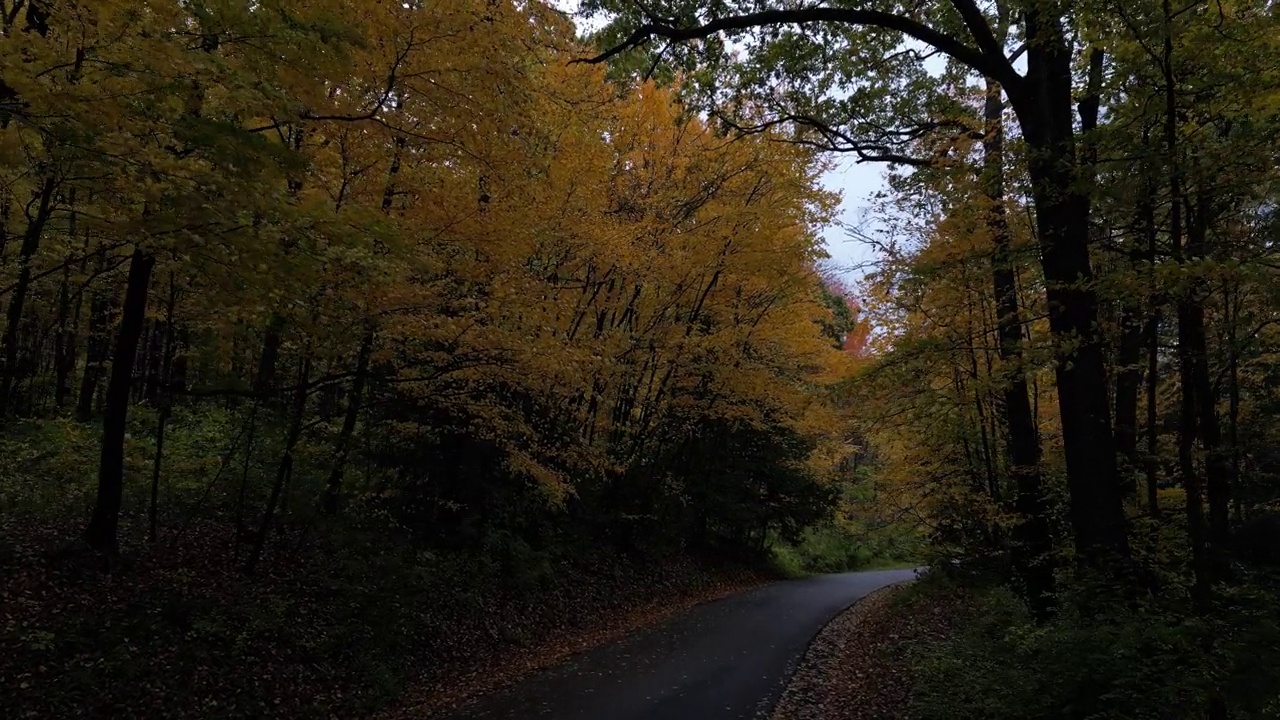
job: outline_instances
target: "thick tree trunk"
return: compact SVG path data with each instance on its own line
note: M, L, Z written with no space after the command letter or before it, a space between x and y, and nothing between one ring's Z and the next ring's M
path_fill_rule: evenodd
M1045 619L1052 611L1054 587L1051 534L1040 466L1041 450L1030 402L1022 346L1023 331L1012 252L1004 206L1003 109L1000 86L988 79L986 91L983 178L983 184L989 206L986 223L993 244L992 267L992 285L996 302L999 354L1006 376L1003 380L1003 420L1006 427L1010 473L1015 483L1015 508L1020 516L1013 533L1013 559L1028 602L1037 618Z
M1128 563L1130 556L1126 521L1110 423L1110 406L1103 339L1098 328L1099 308L1089 256L1089 204L1076 166L1073 123L1071 55L1060 21L1032 10L1025 19L1028 31L1027 82L1011 98L1026 137L1042 264L1046 282L1050 329L1060 350L1055 373L1070 498L1070 515L1078 561L1095 568Z
M357 360L357 364L343 424L338 441L332 467L328 479L322 509L329 514L336 514L340 507L342 484L345 468L351 449L351 439L355 429L362 403L374 338L374 332L371 326L362 339Z
M140 248L135 248L130 264L125 299L113 359L103 423L103 436L95 508L83 538L93 549L111 551L117 546L117 531L123 491L124 447L131 381L138 343L145 317L148 289L155 258Z

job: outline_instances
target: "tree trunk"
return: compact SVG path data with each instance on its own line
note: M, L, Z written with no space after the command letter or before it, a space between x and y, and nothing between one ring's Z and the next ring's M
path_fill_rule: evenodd
M4 365L0 380L0 418L8 417L12 388L17 377L18 341L19 327L31 281L31 265L32 259L39 246L44 227L52 213L55 180L49 176L41 186L39 200L35 216L31 217L25 230L19 254L19 272L6 314L6 322L3 335L0 339Z
M4 264L4 256L8 247L9 235L8 229L12 214L12 196L8 189L0 190L0 265Z
M166 426L171 414L172 395L169 379L173 362L174 348L173 323L176 300L176 289L172 272L170 272L169 283L169 292L166 305L165 333L163 338L162 359L159 370L158 393L159 410L156 434L156 446L151 478L149 516L149 541L155 543L158 533L158 496L163 456Z
M234 510L235 538L234 549L234 555L238 555L240 544L246 536L245 508L247 496L248 476L253 456L254 445L256 438L256 423L260 405L256 402L251 406L247 429L247 439L244 459L242 465L241 476L237 492Z
M294 450L301 434L308 392L311 360L309 354L303 360L299 386L295 394L292 419L287 436L283 455L277 469L277 474L259 530L254 539L254 544L245 566L245 574L252 574L256 568L268 539L275 513L284 488L291 478L294 461Z
M1215 399L1208 369L1203 303L1204 281L1197 277L1179 295L1177 304L1178 322L1178 351L1182 399L1179 445L1180 464L1187 496L1187 511L1195 566L1197 602L1207 603L1210 584L1222 576L1226 568L1229 537L1228 505L1230 485L1221 451ZM1176 262L1183 265L1202 256L1207 242L1207 212L1192 213L1192 206L1184 192L1182 161L1177 143L1178 125L1176 85L1173 57L1173 13L1169 0L1163 0L1162 7L1164 19L1162 68L1164 85L1164 142L1169 170L1170 206L1170 242ZM1200 479L1195 467L1194 442L1198 432L1204 447L1209 481L1210 516L1207 534L1204 527Z
M1022 327L1013 259L1004 206L1003 157L1003 106L1000 86L988 79L986 90L983 175L983 184L989 207L986 222L993 243L992 266L992 284L996 304L1000 359L1006 375L1003 383L1003 420L1006 427L1010 473L1015 483L1015 507L1020 517L1013 533L1013 561L1023 586L1024 594L1035 616L1042 620L1051 615L1054 591L1051 535L1040 467L1041 449L1029 398L1026 370L1023 366Z
M1144 459L1148 513L1152 518L1160 518L1161 512L1158 501L1159 451L1159 437L1157 395L1159 376L1158 360L1159 356L1159 337L1160 311L1154 308L1148 320L1145 333L1147 341L1146 404L1146 455Z
M1139 391L1141 384L1141 354L1144 337L1144 324L1140 316L1140 304L1135 297L1126 297L1123 301L1120 317L1120 338L1116 356L1115 407L1115 435L1118 458L1122 460L1121 473L1122 486L1126 495L1132 496L1136 494L1138 461L1137 452L1138 429L1137 415Z
M1070 498L1070 515L1078 561L1095 568L1128 564L1130 556L1126 522L1112 436L1103 339L1098 328L1099 308L1089 256L1089 204L1076 166L1073 124L1071 53L1059 18L1047 18L1033 8L1025 17L1028 39L1026 84L1010 96L1028 145L1029 166L1049 311L1050 330L1059 349L1055 373Z
M72 304L70 285L70 267L68 263L59 291L57 317L57 329L54 352L54 370L55 380L54 397L55 407L63 408L71 392L70 378L75 366L76 351L74 330L71 326Z
M1194 373L1194 361L1189 340L1190 331L1194 323L1190 316L1190 303L1185 300L1178 301L1178 344L1180 391L1181 401L1178 434L1178 452L1180 473L1185 494L1185 510L1187 518L1189 541L1191 545L1194 579L1193 595L1198 605L1204 607L1208 602L1212 573L1207 544L1207 535L1203 510L1203 490L1199 473L1195 463L1194 448L1197 420ZM1179 211L1173 210L1175 217Z
M970 364L970 377L974 381L973 394L973 403L979 431L979 438L988 495L997 503L1000 499L999 486L996 471L993 445L995 440L992 433L988 432L987 414L984 404L981 388L982 384L978 372L976 354L972 348L976 344L976 340L971 337L969 354Z
M130 264L125 298L112 365L103 423L103 436L95 507L84 537L87 544L96 550L113 551L118 543L117 531L123 491L124 447L131 381L138 343L145 315L149 283L155 261L154 256L136 247Z
M109 346L108 330L111 322L113 299L106 293L92 295L91 303L86 354L86 362L81 381L78 397L76 416L84 422L92 418L94 399L107 357Z
M150 337L145 349L140 375L141 383L141 400L150 403L156 401L160 393L161 377L165 348L172 332L165 323L157 321L152 324Z
M274 385L282 340L282 334L284 326L284 319L278 315L273 315L269 321L265 331L258 367L254 382L254 390L262 394L271 392Z
M1187 331L1185 336L1180 332L1180 340L1189 343L1188 354L1191 361L1198 420L1198 434L1204 451L1207 482L1209 555L1214 580L1223 579L1229 566L1230 529L1231 466L1221 439L1221 428L1217 412L1217 397L1209 369L1204 303L1206 291L1204 280L1197 278L1185 294ZM1208 219L1204 211L1192 215L1188 204L1187 259L1193 261L1206 256Z
M1232 493L1234 519L1238 523L1243 523L1242 497L1244 488L1240 486L1241 476L1241 458L1238 429L1240 408L1238 331L1237 324L1239 319L1240 305L1239 287L1237 286L1227 292L1226 310L1229 378L1228 439L1231 455L1231 477L1237 486Z
M360 412L374 338L373 328L369 326L362 340L357 359L357 365L350 395L331 470L328 478L323 505L324 512L336 515L340 506L342 482L345 468L351 449L351 440Z

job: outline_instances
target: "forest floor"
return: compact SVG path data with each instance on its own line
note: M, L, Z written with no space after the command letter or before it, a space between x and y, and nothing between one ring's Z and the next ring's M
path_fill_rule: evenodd
M831 621L815 638L773 713L770 720L910 720L913 683L912 653L925 645L946 639L954 630L969 598L961 589L932 587L925 583L893 585L872 593Z
M437 559L425 567L374 547L334 548L292 532L274 538L260 573L244 576L225 526L200 522L166 535L159 545L131 541L108 569L64 550L73 546L79 526L35 522L0 513L0 697L5 697L5 718L90 717L214 718L365 717L380 711L394 717L394 708L444 708L704 602L775 580L768 572L682 558L647 564L602 556L593 561L555 563L555 571L515 592L492 585L477 558Z

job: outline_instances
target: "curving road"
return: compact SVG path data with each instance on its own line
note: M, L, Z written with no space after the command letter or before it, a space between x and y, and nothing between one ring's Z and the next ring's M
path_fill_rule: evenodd
M881 587L914 578L915 570L889 570L822 576L770 585L696 608L685 615L612 644L593 650L503 691L490 695L453 716L453 720L517 720L543 718L554 720L749 720L766 715L774 706L810 641L829 620L860 598Z

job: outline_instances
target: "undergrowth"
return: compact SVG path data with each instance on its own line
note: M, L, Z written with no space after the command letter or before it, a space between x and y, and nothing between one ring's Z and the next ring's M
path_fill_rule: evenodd
M973 589L963 617L950 637L913 648L914 691L910 716L916 720L1185 720L1209 717L1249 720L1280 717L1280 608L1275 601L1280 581L1272 575L1253 574L1234 586L1221 589L1211 612L1193 612L1176 592L1140 597L1108 597L1095 587L1071 586L1064 594L1057 616L1037 626L1019 597L1007 587L994 585ZM935 588L921 587L916 592L936 592L948 582L935 580Z
M81 553L76 543L91 501L96 438L91 426L64 419L19 426L0 439L0 628L0 686L5 718L77 717L356 717L386 706L411 686L432 686L486 664L511 649L555 643L641 608L760 581L765 576L748 564L678 555L629 556L558 530L532 541L512 533L487 530L478 543L453 547L422 542L412 528L399 526L376 491L353 494L340 517L321 514L314 501L325 478L326 445L299 447L298 470L270 533L263 561L252 575L244 570L278 455L279 428L260 427L252 454L235 449L232 417L217 411L176 415L170 429L159 493L158 542L147 542L150 463L155 448L148 440L129 440L121 553L109 561ZM139 412L133 422L142 430L149 419ZM377 475L358 480L376 490Z

